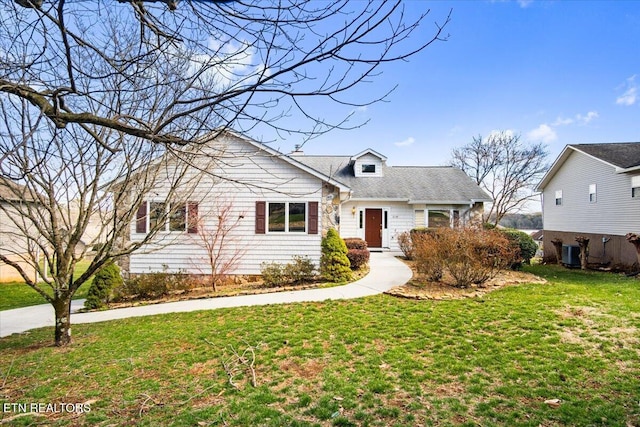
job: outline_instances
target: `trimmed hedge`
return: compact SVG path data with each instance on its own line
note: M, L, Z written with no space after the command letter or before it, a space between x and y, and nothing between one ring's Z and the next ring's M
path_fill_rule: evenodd
M153 272L138 275L127 280L120 286L115 289L115 296L114 300L138 299L139 300L159 298L168 295L172 292L179 291L189 291L194 288L196 283L191 276L183 272L175 273L164 272Z
M356 249L361 250L366 249L368 248L367 243L363 239L357 238L345 238L344 241L347 248L348 249Z
M357 270L363 267L368 263L370 258L370 254L367 248L367 243L363 239L357 238L348 238L344 239L348 251L347 256L351 265L351 270Z
M347 258L349 259L351 266L351 270L357 270L363 267L369 262L370 256L368 249L349 249L347 254Z
M295 284L314 281L315 277L315 265L308 257L298 256L293 256L292 262L285 264L274 262L263 262L261 265L261 272L263 281L266 286L273 287L277 287L289 284Z
M110 263L97 272L88 291L87 298L84 304L85 309L99 309L105 307L112 298L112 293L115 288L122 286L123 282L118 266L114 263Z
M320 272L325 279L334 282L345 282L351 280L351 273L350 262L347 256L348 250L344 241L335 229L330 228L325 236L322 240L322 250Z

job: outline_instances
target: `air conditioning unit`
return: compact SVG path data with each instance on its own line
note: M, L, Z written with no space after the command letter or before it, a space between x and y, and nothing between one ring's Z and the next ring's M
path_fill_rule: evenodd
M570 267L581 267L580 258L580 250L579 246L567 245L562 245L562 262L565 266Z

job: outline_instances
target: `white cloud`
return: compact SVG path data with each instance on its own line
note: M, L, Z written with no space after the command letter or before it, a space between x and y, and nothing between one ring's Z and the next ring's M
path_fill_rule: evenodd
M586 115L576 114L573 118L559 117L552 123L548 126L554 127L571 125L572 124L586 125L595 119L599 117L598 112L594 111L589 111Z
M553 126L560 126L569 125L573 123L574 123L574 119L570 118L567 118L559 117L550 125Z
M590 111L585 114L586 115L578 114L572 117L565 117L559 116L551 123L545 123L541 124L536 128L527 133L527 139L533 141L540 141L544 143L550 143L558 139L556 128L563 126L575 125L579 125L583 126L588 124L599 117L598 111Z
M544 143L551 143L557 139L557 135L555 131L552 127L547 124L542 124L536 128L532 130L527 134L527 138L530 140L540 141Z
M402 147L409 146L415 143L415 139L412 137L408 137L408 138L402 141L396 142L393 144L399 147Z
M580 115L581 114L576 115L576 121L581 124L587 124L593 120L599 117L599 114L595 111L590 111L584 116Z
M187 57L188 69L187 74L189 78L195 78L196 82L195 86L201 88L215 87L219 90L227 90L235 86L241 86L254 83L261 74L268 76L271 72L265 65L257 60L257 49L246 42L228 42L223 44L218 40L210 38L208 42L209 51L204 53L190 52L181 48L174 50L177 58Z
M634 75L628 78L627 77L625 84L620 86L626 88L625 92L616 99L616 104L620 105L629 106L633 105L636 103L638 95L638 86L635 81L636 75Z
M518 4L519 4L521 8L526 8L531 4L533 3L533 0L518 0Z
M362 105L364 106L359 106L352 110L350 114L365 114L368 110L368 106L366 105Z

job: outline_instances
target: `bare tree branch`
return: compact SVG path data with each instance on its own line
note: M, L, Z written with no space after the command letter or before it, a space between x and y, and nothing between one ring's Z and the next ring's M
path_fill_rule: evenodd
M452 150L452 156L451 165L460 168L466 173L492 197L493 201L488 212L485 212L485 220L498 224L506 214L516 212L528 201L535 197L533 189L548 167L546 160L548 153L545 146L539 143L525 146L520 139L520 135L514 135L509 132L499 132L483 140L482 136L474 137L471 143L459 148Z
M256 5L240 1L228 2L183 1L174 12L168 12L163 2L135 2L112 5L100 2L87 7L81 2L59 0L48 2L25 13L16 3L11 15L0 27L0 64L4 70L0 75L0 92L27 100L60 129L73 122L104 127L157 143L184 143L218 127L227 126L242 129L254 126L256 117L265 125L279 131L313 137L335 128L348 128L343 119L328 122L307 102L307 98L323 97L342 105L367 105L385 98L390 87L367 99L357 99L349 95L353 88L374 79L387 63L406 60L436 41L447 40L444 31L451 15L443 17L427 37L422 28L428 9L408 23L402 2L349 2L337 0L327 4L294 0ZM147 98L147 105L124 114L125 105L102 105L99 98L116 88L122 93ZM305 127L285 119L297 113L309 124ZM111 86L114 79L128 83ZM25 39L24 28L32 32Z
M287 0L266 2L224 1L169 1L84 2L73 0L18 0L3 3L3 18L0 22L0 176L12 188L7 198L0 200L0 210L11 224L11 240L21 244L0 246L0 259L16 269L27 283L55 307L57 345L70 343L70 301L77 289L105 265L144 247L168 243L170 233L159 234L178 205L186 203L198 179L227 179L214 166L224 164L226 153L202 149L226 129L295 136L307 140L332 130L359 127L348 111L329 115L317 108L317 99L325 99L337 109L367 105L384 99L393 88L370 89L368 98L354 97L354 89L375 80L389 63L404 61L445 37L444 30L451 16L445 16L432 27L423 27L428 10L409 20L402 1L318 2ZM153 221L146 214L147 233L132 233L132 225L153 195L158 195ZM97 249L85 273L74 276L76 265L94 245ZM274 183L236 182L256 189Z

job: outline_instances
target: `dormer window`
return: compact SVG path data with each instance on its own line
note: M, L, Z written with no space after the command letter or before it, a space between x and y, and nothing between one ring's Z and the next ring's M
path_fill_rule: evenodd
M383 177L383 169L385 164L386 158L380 154L370 149L368 149L350 158L351 159L354 176L357 177Z
M376 172L376 165L374 164L362 164L362 173L369 174L375 174Z

